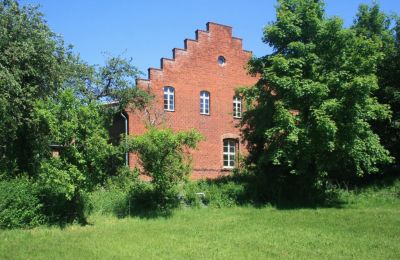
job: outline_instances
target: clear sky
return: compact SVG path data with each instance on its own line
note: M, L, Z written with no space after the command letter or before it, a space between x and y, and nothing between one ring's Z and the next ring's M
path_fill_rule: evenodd
M104 64L105 53L133 58L133 64L147 74L147 67L159 67L161 57L172 58L172 48L183 48L183 39L188 38L195 39L195 29L205 29L207 21L233 26L233 35L243 39L244 48L253 51L254 56L260 56L270 53L271 49L261 41L263 28L268 22L275 20L275 0L132 0L21 0L21 4L40 4L40 10L45 14L45 18L53 31L63 36L66 43L74 45L75 52L80 54L81 58L91 64ZM358 5L362 3L370 4L373 0L326 0L326 11L328 16L339 16L343 18L346 26L351 24L357 11ZM382 10L388 13L396 13L400 15L400 0L378 0Z

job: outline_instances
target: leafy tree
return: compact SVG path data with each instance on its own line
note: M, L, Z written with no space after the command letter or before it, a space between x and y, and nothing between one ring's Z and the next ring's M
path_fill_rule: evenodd
M34 114L35 129L43 138L39 140L36 146L41 150L36 153L46 155L40 162L43 169L43 164L48 165L46 158L50 158L50 146L56 143L60 152L59 159L63 164L57 163L60 167L56 167L60 172L64 169L69 172L74 172L78 171L84 177L78 177L74 179L82 181L77 187L89 189L96 185L104 183L107 177L111 175L111 171L110 158L119 154L118 147L114 147L109 141L108 131L105 127L104 117L100 114L99 103L94 102L86 104L85 99L78 99L74 94L72 89L67 89L59 93L57 97L43 101L38 101L35 107ZM77 170L69 171L73 165ZM62 185L69 185L59 180ZM59 175L52 173L53 177ZM70 183L77 185L76 181ZM47 176L50 180L52 176ZM61 167L63 165L67 167Z
M37 137L32 136L32 113L34 105L37 100L42 100L57 93L66 78L66 68L69 64L71 55L70 49L65 47L62 39L52 32L44 21L43 16L36 7L28 6L20 7L16 1L4 0L0 2L0 89L1 93L0 100L0 172L6 172L10 173L18 171L32 172L37 169L32 141Z
M119 147L112 146L107 129L114 114L126 107L142 108L151 95L135 88L134 79L140 74L130 61L120 57L110 57L104 66L90 66L72 53L72 46L66 47L62 39L51 31L37 7L29 6L20 6L16 0L0 0L0 169L0 179L10 179L27 175L32 187L39 187L40 201L49 221L82 219L82 193L104 183L117 167L111 167L111 157L118 166L122 164L121 152ZM52 158L50 145L57 145L60 150L59 158ZM26 200L27 207L35 200ZM111 101L118 105L103 105Z
M39 170L41 162L49 158L49 143L66 145L67 138L74 138L69 142L84 141L86 146L86 152L93 148L90 160L96 160L96 166L91 167L86 166L89 170L83 169L82 165L87 163L88 158L84 158L83 164L78 156L79 152L73 156L77 160L71 163L87 173L102 179L106 170L104 160L109 149L101 150L89 146L95 143L104 147L108 147L108 139L104 128L110 125L114 114L129 106L142 109L152 95L135 87L135 79L140 73L132 64L130 60L119 57L108 57L105 66L91 66L80 60L80 58L72 53L72 47L65 47L63 40L51 31L37 7L27 6L20 6L16 0L2 0L0 5L0 89L2 94L0 98L0 176L13 177L23 172L35 177ZM82 115L73 114L72 110L78 106ZM88 120L89 124L95 121L99 126L87 125L82 119ZM65 106L66 111L59 111L58 106ZM114 105L99 105L105 102L113 102ZM69 148L64 153L76 153ZM75 121L68 122L68 116L72 117ZM70 93L71 88L74 92L75 98ZM89 129L97 129L93 132L87 132ZM54 124L60 123L58 129ZM97 175L93 173L99 171Z
M74 64L70 72L70 76L66 81L65 86L74 89L77 95L85 98L88 103L93 102L107 102L114 105L102 107L113 113L121 111L128 108L132 108L142 110L152 98L151 92L136 88L136 79L142 74L132 63L132 59L127 59L120 56L108 56L104 66L99 66L95 65L91 66L83 62L77 57L75 57Z
M373 4L372 6L360 5L353 27L359 35L375 40L382 40L381 50L385 57L379 61L378 68L378 81L380 88L374 93L380 102L389 104L393 113L392 119L374 123L374 125L384 144L396 158L396 163L399 164L400 160L400 155L398 147L400 147L400 21L399 17L387 15L381 11L378 4Z
M353 29L344 29L342 20L336 17L330 18L325 17L323 1L307 0L279 0L277 8L277 20L264 28L264 42L273 47L275 51L270 55L252 60L250 64L250 72L260 74L261 78L254 87L242 92L252 106L243 119L244 134L250 151L248 162L256 167L256 172L268 176L271 180L282 181L282 177L289 173L303 183L295 188L306 196L312 192L324 190L327 178L354 175L362 176L369 173L377 172L379 165L391 162L392 158L380 143L380 139L371 129L370 121L389 118L390 112L388 106L379 103L372 93L378 89L377 66L383 56L380 39L370 39L357 35Z
M175 133L170 129L157 129L153 127L141 136L136 136L130 139L129 150L137 154L143 172L152 178L151 182L154 184L155 191L160 195L158 199L161 206L165 206L176 199L177 192L176 188L179 183L186 180L191 171L191 158L189 153L189 149L195 149L198 142L202 140L201 134L195 130L191 130L187 132L181 132Z

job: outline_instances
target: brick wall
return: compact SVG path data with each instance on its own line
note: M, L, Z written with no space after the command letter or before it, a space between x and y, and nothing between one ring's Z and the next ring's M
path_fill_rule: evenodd
M237 87L254 85L259 78L247 74L245 67L252 54L242 49L242 39L232 37L232 27L211 23L207 23L207 31L196 30L196 40L188 39L184 40L184 49L173 48L173 59L162 58L160 69L150 68L148 79L140 79L137 83L140 88L150 88L156 97L154 105L150 114L154 122L159 123L163 122L167 126L171 127L176 131L194 128L198 130L205 136L206 140L201 142L197 150L193 152L193 179L204 178L214 178L230 172L223 169L223 138L229 138L240 139L240 132L235 126L239 121L233 118L233 98ZM128 111L130 134L142 134L145 130L144 121L148 121L148 116L135 111ZM164 86L171 86L175 88L175 112L163 112L163 90ZM210 115L200 115L200 91L208 91L210 95ZM217 62L219 56L224 56L225 64L221 65ZM134 156L130 154L130 165L134 166L135 162ZM244 145L239 142L239 151L244 152Z

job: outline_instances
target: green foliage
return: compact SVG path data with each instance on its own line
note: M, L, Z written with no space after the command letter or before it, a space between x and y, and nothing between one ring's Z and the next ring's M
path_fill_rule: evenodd
M42 212L43 206L40 201L38 189L36 185L31 183L28 179L23 179L8 180L0 181L0 228L30 228L44 223L46 219Z
M226 179L221 179L213 181L209 180L202 180L195 182L191 182L185 185L183 193L184 197L183 201L186 205L194 207L198 207L204 205L211 207L217 208L226 207L230 207L243 204L246 202L251 202L247 196L246 183L242 182L236 182L232 180Z
M89 194L90 205L92 205L92 212L96 214L111 215L124 216L128 215L128 211L126 205L128 193L126 190L114 187L112 188L108 188L106 189L102 188L92 192Z
M8 230L0 232L0 259L91 259L134 258L152 259L161 257L167 259L185 258L202 259L274 259L278 258L309 259L327 258L332 259L398 259L400 255L399 239L400 227L399 223L400 199L392 196L384 190L365 193L349 194L350 206L344 205L340 208L333 207L301 208L278 208L269 206L257 207L235 207L216 209L211 207L198 209L188 209L178 210L168 218L149 219L136 217L120 219L114 216L92 215L89 219L91 224L86 226L72 225L64 228L42 227L32 230ZM371 203L363 203L368 197L373 199ZM387 193L387 198L382 198L382 193Z
M400 163L400 155L398 147L400 146L400 56L400 18L397 16L391 16L387 15L381 11L378 4L373 4L372 6L360 5L353 27L356 31L358 35L366 37L373 40L377 40L382 42L380 48L384 58L379 61L377 74L378 78L379 89L374 93L380 102L388 104L393 112L391 120L386 120L374 123L374 127L381 138L382 142L395 157L398 166Z
M14 175L17 170L30 173L38 169L37 156L33 142L38 138L33 130L33 108L37 100L44 100L50 96L54 96L62 86L68 74L67 68L71 60L71 54L69 48L64 47L62 39L52 32L45 22L42 15L36 7L26 6L21 8L16 1L0 1L0 88L1 92L0 103L0 172L5 172L9 175Z
M354 175L361 176L378 171L378 166L393 161L387 150L381 145L379 137L371 130L371 122L389 118L391 114L388 106L380 104L372 94L379 89L377 74L377 66L384 56L380 48L382 42L378 39L370 39L360 36L352 29L344 29L342 20L336 17L329 19L325 17L322 1L304 0L280 0L277 9L277 20L264 28L264 41L274 48L274 53L258 59L254 59L250 64L250 72L261 74L261 78L254 88L241 91L254 107L244 114L243 122L245 139L248 141L250 152L248 163L258 174L265 175L275 181L290 181L290 174L283 178L288 172L312 193L325 190L328 178L341 178Z
M202 138L201 134L195 130L184 132L173 133L172 129L162 129L150 128L143 136L136 136L130 139L129 149L137 154L139 162L145 173L151 177L154 188L159 194L157 200L160 205L164 205L173 204L176 198L178 192L177 185L186 180L190 173L191 169L191 158L189 154L189 149L195 149L198 143Z
M142 109L152 95L135 87L135 80L140 73L129 60L119 57L108 57L105 67L91 66L80 60L79 56L73 54L70 47L66 47L61 37L52 32L37 7L27 6L20 6L16 0L0 1L0 160L0 179L12 179L19 176L28 175L31 182L39 184L41 202L48 221L53 222L63 222L73 220L84 221L85 192L105 184L110 176L114 175L123 162L122 154L125 150L110 143L107 128L116 112L128 107ZM59 158L52 158L51 147L56 146L59 151ZM114 102L105 106L104 102Z
M104 126L104 119L99 111L98 104L94 103L85 104L83 100L76 97L71 89L68 89L60 92L57 98L51 99L46 102L42 101L38 102L35 108L35 124L39 132L46 133L46 139L41 141L38 146L49 150L51 144L57 144L60 151L60 160L52 160L55 162L63 162L55 167L53 173L45 176L62 176L63 168L67 172L71 173L80 172L71 176L83 175L76 178L81 184L80 188L92 189L96 185L104 183L106 179L111 173L110 159L114 156L118 155L118 150L109 143L109 138L108 133ZM60 169L60 175L54 172ZM66 180L63 176L62 179Z
M69 164L61 159L57 158L53 158L49 160L42 162L39 172L38 182L43 190L47 190L55 194L59 194L67 200L71 200L84 184L86 179L84 175L78 170L76 166Z

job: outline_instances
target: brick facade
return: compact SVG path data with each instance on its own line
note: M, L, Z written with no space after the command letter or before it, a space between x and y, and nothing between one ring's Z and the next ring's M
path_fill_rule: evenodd
M207 31L196 30L196 40L188 39L184 40L184 49L173 48L173 59L162 58L160 69L152 68L148 69L148 79L138 79L137 86L145 89L149 88L155 96L154 104L147 115L133 111L127 111L129 122L129 134L142 134L145 130L145 121L151 120L156 123L162 123L176 131L194 128L200 131L207 138L199 144L198 149L193 152L193 179L204 178L214 178L230 172L223 168L223 140L227 138L240 140L240 133L236 126L239 121L233 117L233 98L237 87L254 85L259 78L247 74L245 67L251 56L251 52L242 49L242 39L232 37L232 27L211 23L207 23ZM164 111L164 86L172 86L175 90L175 108L173 112ZM210 108L209 115L200 114L200 91L208 91L210 95ZM217 62L220 55L226 59L224 65ZM244 152L244 145L238 142L238 152ZM135 158L131 153L130 158L131 168L135 163Z

